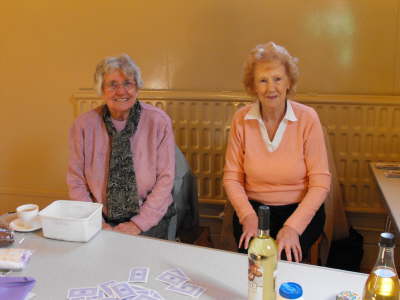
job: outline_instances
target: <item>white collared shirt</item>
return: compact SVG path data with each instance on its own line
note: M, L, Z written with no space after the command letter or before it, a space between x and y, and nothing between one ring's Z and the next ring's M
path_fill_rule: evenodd
M287 126L288 121L292 121L294 122L298 120L292 108L291 101L287 99L286 111L284 116L279 125L272 142L269 137L268 133L263 120L261 116L260 105L259 101L254 103L251 108L245 116L245 120L257 120L259 124L260 131L263 139L269 152L274 152L278 148L280 143L282 139Z

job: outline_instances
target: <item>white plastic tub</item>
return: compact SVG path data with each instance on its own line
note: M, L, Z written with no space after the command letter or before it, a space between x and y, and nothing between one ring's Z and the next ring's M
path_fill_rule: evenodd
M42 210L40 211L39 215L41 219L43 235L48 238L70 241L83 242L87 242L101 229L102 223L102 204L89 202L66 200L57 200L52 203Z

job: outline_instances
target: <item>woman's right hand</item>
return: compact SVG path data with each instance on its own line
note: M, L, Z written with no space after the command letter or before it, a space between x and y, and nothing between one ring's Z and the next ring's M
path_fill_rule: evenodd
M257 214L253 213L251 214L246 216L243 221L242 224L243 232L240 238L239 245L240 249L243 243L245 249L247 249L249 245L249 243L252 237L256 236L258 227L258 219Z
M102 229L104 230L108 230L112 231L113 230L112 226L107 223L103 221L102 225Z
M128 221L119 224L113 228L113 231L115 231L126 234L134 235L138 235L142 232L140 228L133 222L132 221Z

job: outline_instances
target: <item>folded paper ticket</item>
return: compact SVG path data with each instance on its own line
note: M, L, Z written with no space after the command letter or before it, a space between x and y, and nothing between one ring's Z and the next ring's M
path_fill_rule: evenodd
M400 170L400 162L389 162L391 163L385 162L378 162L380 163L375 163L375 167L378 169L393 170Z

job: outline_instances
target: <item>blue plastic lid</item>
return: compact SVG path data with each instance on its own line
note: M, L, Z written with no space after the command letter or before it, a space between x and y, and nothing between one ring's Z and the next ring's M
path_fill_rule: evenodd
M294 282L286 282L282 284L281 285L279 289L279 294L283 297L289 299L295 299L300 298L303 294L302 287L298 284Z

